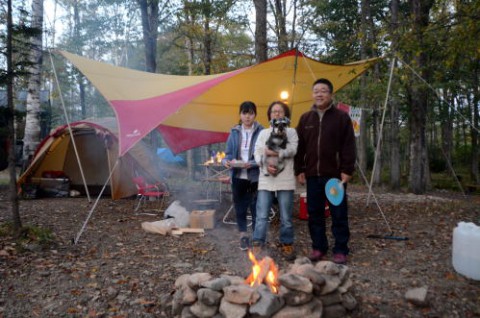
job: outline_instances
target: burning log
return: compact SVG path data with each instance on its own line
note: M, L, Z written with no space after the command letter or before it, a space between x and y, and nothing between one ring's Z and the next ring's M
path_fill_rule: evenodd
M245 282L253 287L257 287L264 283L271 288L272 293L278 293L278 269L272 258L268 257L264 257L260 262L257 261L253 253L250 250L248 253L249 257L253 264L251 274L247 278Z

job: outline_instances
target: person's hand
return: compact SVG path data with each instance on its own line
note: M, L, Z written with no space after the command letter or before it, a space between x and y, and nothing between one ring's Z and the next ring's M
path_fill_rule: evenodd
M341 173L341 179L342 183L346 184L347 183L351 180L352 176L344 173Z
M305 177L305 173L301 173L297 175L297 180L299 184L304 185L305 185L306 182Z
M231 168L231 163L230 165L231 161L229 160L225 160L224 162L224 166L229 169Z
M244 166L244 169L248 169L251 168L252 164L250 162L246 162Z
M277 174L278 170L275 166L269 165L267 167L267 171L268 171L270 175L274 175L275 176Z
M265 148L265 155L268 156L278 157L278 152L272 150L268 148Z

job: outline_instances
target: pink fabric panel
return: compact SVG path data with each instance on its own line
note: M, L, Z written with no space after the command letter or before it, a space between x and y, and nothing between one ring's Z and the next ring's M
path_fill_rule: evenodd
M340 102L338 102L337 105L338 109L339 109L347 113L348 114L350 114L350 106L346 104L344 104Z
M228 133L205 131L193 129L181 128L168 126L164 125L160 125L157 129L159 130L167 144L168 144L173 153L177 154L186 150L201 146L210 144L215 143L225 142L228 137Z
M199 96L210 88L247 69L245 68L208 81L170 93L163 95L141 100L112 100L110 102L115 111L119 125L120 155L125 154L135 143L146 135L160 124L171 114L175 112L195 98Z

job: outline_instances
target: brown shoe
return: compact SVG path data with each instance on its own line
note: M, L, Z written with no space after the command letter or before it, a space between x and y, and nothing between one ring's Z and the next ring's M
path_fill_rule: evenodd
M252 249L251 250L254 255L257 256L262 252L262 243L258 241L254 241L252 245Z
M288 261L290 261L295 260L296 256L296 254L295 252L292 244L282 244L281 248L281 252L284 258Z

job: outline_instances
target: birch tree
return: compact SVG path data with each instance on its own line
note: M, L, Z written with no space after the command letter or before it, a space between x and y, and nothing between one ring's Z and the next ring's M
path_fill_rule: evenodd
M33 154L37 147L41 138L40 133L41 129L40 124L40 98L41 78L42 56L42 37L43 15L43 0L32 0L32 18L31 27L40 31L31 37L30 65L29 70L30 76L28 86L28 90L26 112L26 118L24 138L23 161L27 162Z

